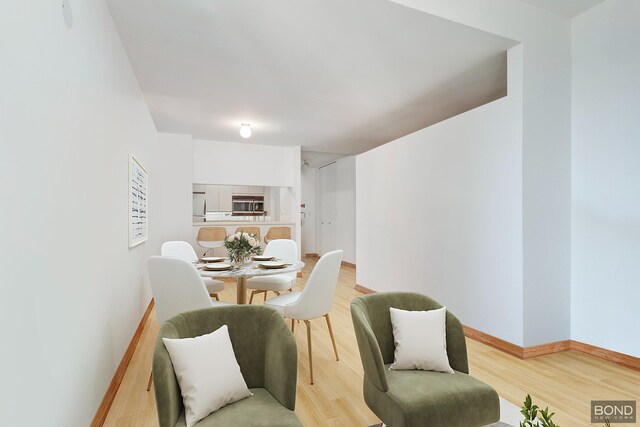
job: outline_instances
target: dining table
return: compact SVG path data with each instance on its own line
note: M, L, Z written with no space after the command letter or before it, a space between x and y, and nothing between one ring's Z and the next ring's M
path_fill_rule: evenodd
M247 300L246 289L247 279L258 276L262 276L275 275L300 271L305 266L305 262L299 261L286 263L285 267L279 268L264 268L260 266L261 261L254 261L249 264L241 266L234 266L232 269L220 271L205 270L205 264L199 264L196 266L199 272L202 277L219 278L235 278L237 282L237 304L246 304Z

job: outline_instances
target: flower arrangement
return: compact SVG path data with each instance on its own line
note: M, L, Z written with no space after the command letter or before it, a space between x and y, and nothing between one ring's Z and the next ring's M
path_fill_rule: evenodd
M230 261L237 263L244 263L253 255L260 255L262 250L260 243L255 234L252 234L244 232L237 232L226 237L224 244L225 248L228 250Z

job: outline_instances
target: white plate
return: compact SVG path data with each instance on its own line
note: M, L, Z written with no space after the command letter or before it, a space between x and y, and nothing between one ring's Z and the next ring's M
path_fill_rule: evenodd
M219 271L228 270L232 268L233 268L233 266L229 264L225 263L209 263L204 266L205 271L206 270L213 271Z
M266 261L260 263L259 266L264 268L271 269L275 269L282 268L286 267L286 263L279 261Z
M201 258L201 261L207 263L215 263L223 261L226 258L220 257L210 256L212 257L205 257Z
M255 261L271 261L275 258L272 256L254 256L252 259Z

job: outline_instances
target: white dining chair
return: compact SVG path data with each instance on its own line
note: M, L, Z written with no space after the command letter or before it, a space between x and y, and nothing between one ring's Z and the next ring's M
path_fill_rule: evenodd
M308 345L310 378L311 385L313 383L312 347L311 332L311 320L321 317L325 317L337 362L339 358L329 314L332 307L343 254L342 249L324 254L316 264L303 290L283 294L265 301L265 305L274 308L287 318L292 320L292 333L295 329L295 320L303 320L306 324Z
M191 263L197 262L198 258L196 253L192 246L188 243L183 241L169 241L162 244L161 249L161 255L179 258ZM206 277L201 277L210 295L219 301L218 293L223 291L225 287L225 282Z
M247 279L247 289L252 290L249 303L252 303L254 295L264 293L264 298L266 302L267 292L271 291L278 295L282 292L290 290L295 286L297 276L297 272L255 277ZM287 239L278 239L270 241L267 245L263 254L265 256L272 256L285 262L292 263L297 261L298 253L298 248L295 241Z
M166 256L151 256L148 260L147 265L150 283L153 296L157 320L160 324L180 313L216 306L229 305L225 302L212 301L195 266L184 259ZM150 390L152 379L150 375L146 391Z

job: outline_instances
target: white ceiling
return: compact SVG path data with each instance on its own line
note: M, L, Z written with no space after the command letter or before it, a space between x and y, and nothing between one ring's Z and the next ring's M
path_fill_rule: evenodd
M386 0L109 0L111 11L158 130L192 135L196 138L264 144L300 145L307 151L350 154L359 153L505 95L506 91L506 50L517 42L457 24ZM238 134L239 125L246 122L252 124L253 136L244 141Z
M580 14L598 4L603 2L605 0L520 0L532 5L569 18L572 18Z

